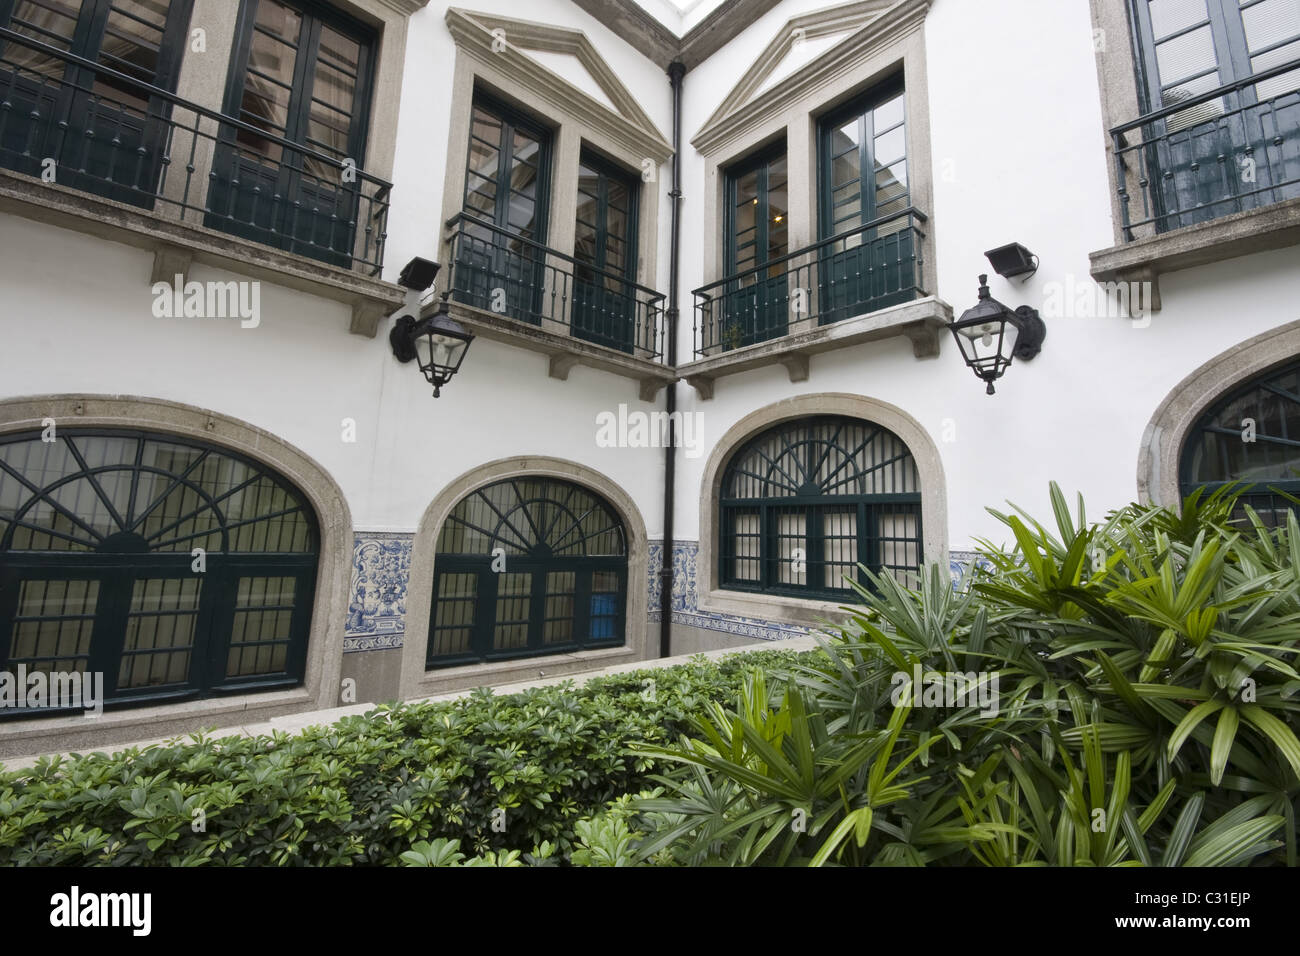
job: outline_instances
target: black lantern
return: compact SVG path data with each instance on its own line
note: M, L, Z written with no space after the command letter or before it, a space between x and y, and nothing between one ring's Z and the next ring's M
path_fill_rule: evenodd
M1012 310L991 297L987 284L988 275L980 275L979 302L951 324L950 328L966 363L987 385L987 395L995 394L994 382L1001 377L1014 358L1029 361L1039 353L1045 334L1045 326L1036 310L1025 306Z
M390 334L390 342L395 356L400 362L407 363L414 359L430 384L434 386L434 398L439 397L441 389L458 371L475 336L448 315L448 295L444 294L436 312L418 321L409 315L400 316Z

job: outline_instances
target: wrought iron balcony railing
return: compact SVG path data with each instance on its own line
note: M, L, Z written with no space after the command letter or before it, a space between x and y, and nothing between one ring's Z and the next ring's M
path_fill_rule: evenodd
M1300 58L1183 100L1112 129L1124 238L1129 241L1300 197L1300 83L1287 75L1300 76Z
M732 275L693 291L695 357L702 358L884 309L924 295L922 274L925 213L911 207Z
M330 155L181 98L165 90L8 29L0 28L0 166L168 217L372 275L381 272L391 184Z
M452 301L535 325L641 358L660 361L663 355L665 295L609 271L600 269L464 212L450 219L450 275L447 281Z

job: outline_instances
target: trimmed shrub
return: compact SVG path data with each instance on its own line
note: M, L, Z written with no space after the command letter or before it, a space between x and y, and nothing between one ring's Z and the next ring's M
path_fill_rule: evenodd
M502 696L484 690L451 702L388 706L295 735L188 739L146 749L46 759L29 769L0 773L0 865L394 865L423 845L445 863L458 854L480 857L479 866L566 861L578 841L577 826L611 800L641 790L656 758L629 753L630 742L674 740L707 703L731 698L746 667L788 664L796 658L788 652L762 651L665 669L645 670Z

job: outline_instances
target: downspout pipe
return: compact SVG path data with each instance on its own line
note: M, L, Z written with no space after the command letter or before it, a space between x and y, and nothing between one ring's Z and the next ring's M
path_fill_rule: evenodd
M677 366L677 356L680 231L681 178L681 116L682 86L687 67L681 62L676 60L667 67L672 93L672 165L670 199L670 260L665 359L670 369ZM665 387L668 434L665 450L664 506L660 607L660 657L671 657L671 634L672 622L675 480L677 412L676 383L670 383Z

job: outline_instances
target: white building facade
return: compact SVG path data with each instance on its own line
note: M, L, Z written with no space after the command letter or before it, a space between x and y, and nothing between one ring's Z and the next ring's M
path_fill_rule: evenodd
M1186 492L1238 479L1260 483L1251 503L1282 516L1300 478L1300 1L1286 0L726 0L677 6L667 0L478 0L463 8L416 0L0 0L0 672L105 674L105 710L92 721L70 706L0 719L0 756L135 739L362 701L382 701L804 633L853 597L844 580L861 563L911 582L932 561L962 578L977 540L1005 537L986 507L1046 513L1048 482L1082 493L1094 518L1135 499L1175 506ZM994 301L1037 310L1046 331L1038 355L1016 358L987 395L948 327L978 300L982 274ZM398 318L446 315L475 336L457 373L438 390L393 351ZM434 284L398 281L416 258L439 264ZM1019 270L985 257L1006 246L1030 262Z

